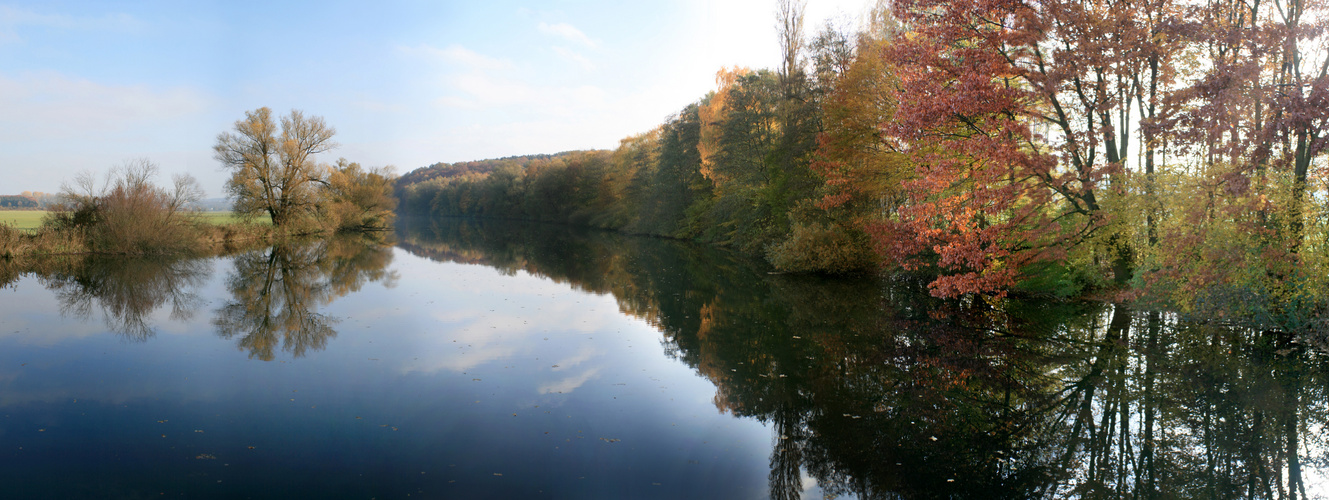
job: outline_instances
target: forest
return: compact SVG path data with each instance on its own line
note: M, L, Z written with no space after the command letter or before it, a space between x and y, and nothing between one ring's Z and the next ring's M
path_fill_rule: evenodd
M1329 212L1324 151L1329 142L1329 6L1322 0L1282 0L1250 3L1227 0L1064 1L904 0L878 3L860 26L804 27L801 2L780 0L776 14L782 64L775 69L722 68L714 90L670 116L653 130L622 139L618 148L430 166L402 176L395 187L403 214L540 220L714 243L760 255L780 271L924 276L934 297L989 301L1012 294L1056 297L1097 296L1270 331L1329 332Z

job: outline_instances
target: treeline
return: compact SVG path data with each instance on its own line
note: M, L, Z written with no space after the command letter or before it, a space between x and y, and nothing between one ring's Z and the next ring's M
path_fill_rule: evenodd
M717 89L647 133L624 139L616 150L583 152L506 164L487 172L444 175L397 185L407 211L444 216L506 217L567 222L719 243L758 253L783 270L844 272L878 267L931 274L931 292L943 298L1016 292L1069 296L1096 289L1178 311L1290 331L1329 326L1329 213L1324 202L1324 152L1329 143L1329 7L1324 2L1293 0L1273 5L1217 0L1166 0L1130 6L1049 0L1032 3L903 0L877 6L858 31L830 26L805 37L799 3L781 0L778 14L784 62L777 70L722 69Z
M58 203L58 195L53 193L48 193L28 191L24 191L18 195L0 195L0 209L21 210L41 210Z
M443 178L458 177L468 175L481 175L489 173L502 166L515 167L521 167L530 161L555 159L577 153L578 152L566 152L554 154L541 154L506 157L502 158L453 163L451 164L439 162L413 171L399 178L398 185L407 185L424 182L437 178Z
M777 72L734 69L721 72L723 89L673 115L658 129L624 139L614 151L580 151L454 164L437 164L405 174L396 185L403 213L504 218L572 223L637 233L699 240L731 246L753 253L767 252L784 267L839 272L869 269L874 263L865 233L858 231L838 243L812 262L790 243L791 237L835 227L830 213L815 206L824 189L822 180L810 167L820 125L816 107L826 90L804 76L782 77Z

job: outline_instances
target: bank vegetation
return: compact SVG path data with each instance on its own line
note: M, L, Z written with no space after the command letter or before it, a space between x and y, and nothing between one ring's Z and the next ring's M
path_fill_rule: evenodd
M828 25L812 34L804 32L799 1L780 1L777 15L783 61L777 69L724 68L717 73L717 89L669 117L658 128L623 139L617 149L436 165L405 174L396 188L406 214L545 220L717 243L763 256L784 271L922 273L935 296L969 300L1017 294L1069 297L1095 295L1278 331L1329 331L1329 195L1324 155L1329 139L1329 5L1319 0L1292 0L1255 5L1224 0L1166 0L1135 5L1050 1L1010 3L904 0L879 4L860 27Z
M368 168L341 158L334 164L316 163L316 155L336 147L330 140L336 132L319 117L306 118L299 110L290 112L277 127L268 108L259 108L236 123L234 132L220 134L214 149L216 158L233 174L225 189L234 201L238 222L216 223L207 221L194 207L203 196L203 190L191 175L176 175L166 187L155 183L159 167L147 159L126 161L101 177L86 172L65 184L37 230L25 231L0 223L0 260L9 261L64 255L90 254L195 256L220 254L289 238L345 232L377 233L390 230L395 217L396 200L392 192L396 177L389 168Z

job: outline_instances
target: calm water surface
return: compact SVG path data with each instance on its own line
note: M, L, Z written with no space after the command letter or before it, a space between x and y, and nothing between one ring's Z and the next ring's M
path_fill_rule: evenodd
M166 262L115 259L52 263L27 274L0 273L0 497L5 498L1142 498L1314 498L1329 495L1325 440L1329 371L1322 352L1284 337L1099 304L939 302L918 293L918 284L864 278L834 280L774 274L760 264L708 247L549 226L446 221L402 229L394 248L350 239L282 246L225 258Z

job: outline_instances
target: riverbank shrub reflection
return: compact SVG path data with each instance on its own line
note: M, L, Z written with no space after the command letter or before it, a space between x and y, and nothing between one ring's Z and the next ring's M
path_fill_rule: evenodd
M1317 467L1327 458L1324 429L1329 417L1326 355L1283 335L1179 320L1177 316L1095 303L944 301L929 297L922 282L828 279L770 273L764 265L704 246L553 226L443 221L428 227L410 226L400 232L403 249L435 260L487 265L509 273L521 271L615 298L621 310L659 328L663 350L715 384L714 404L719 411L766 422L772 433L769 482L773 498L799 498L807 474L829 494L854 494L861 498L1081 498L1085 497L1304 498L1324 475Z
M157 335L156 328L151 321L151 314L163 307L170 307L170 319L185 320L193 317L204 303L197 291L211 274L207 260L195 259L112 258L93 256L79 259L64 259L67 264L56 268L41 278L46 287L54 291L60 302L62 314L85 320L89 319L99 310L108 329L130 340L145 341Z
M398 276L391 270L392 248L381 234L363 235L351 233L318 240L283 240L267 248L235 254L225 285L231 297L212 313L219 337L237 340L237 346L254 358L271 361L280 349L297 358L326 347L328 340L336 336L336 318L320 313L319 309L373 281L392 286ZM198 290L211 278L214 267L211 259L86 256L56 256L27 260L21 267L11 262L0 262L0 284L8 284L31 272L47 288L55 292L63 315L87 321L100 313L107 328L125 339L142 343L156 337L157 327L152 320L161 308L169 308L169 319L183 322L198 315L207 304Z

